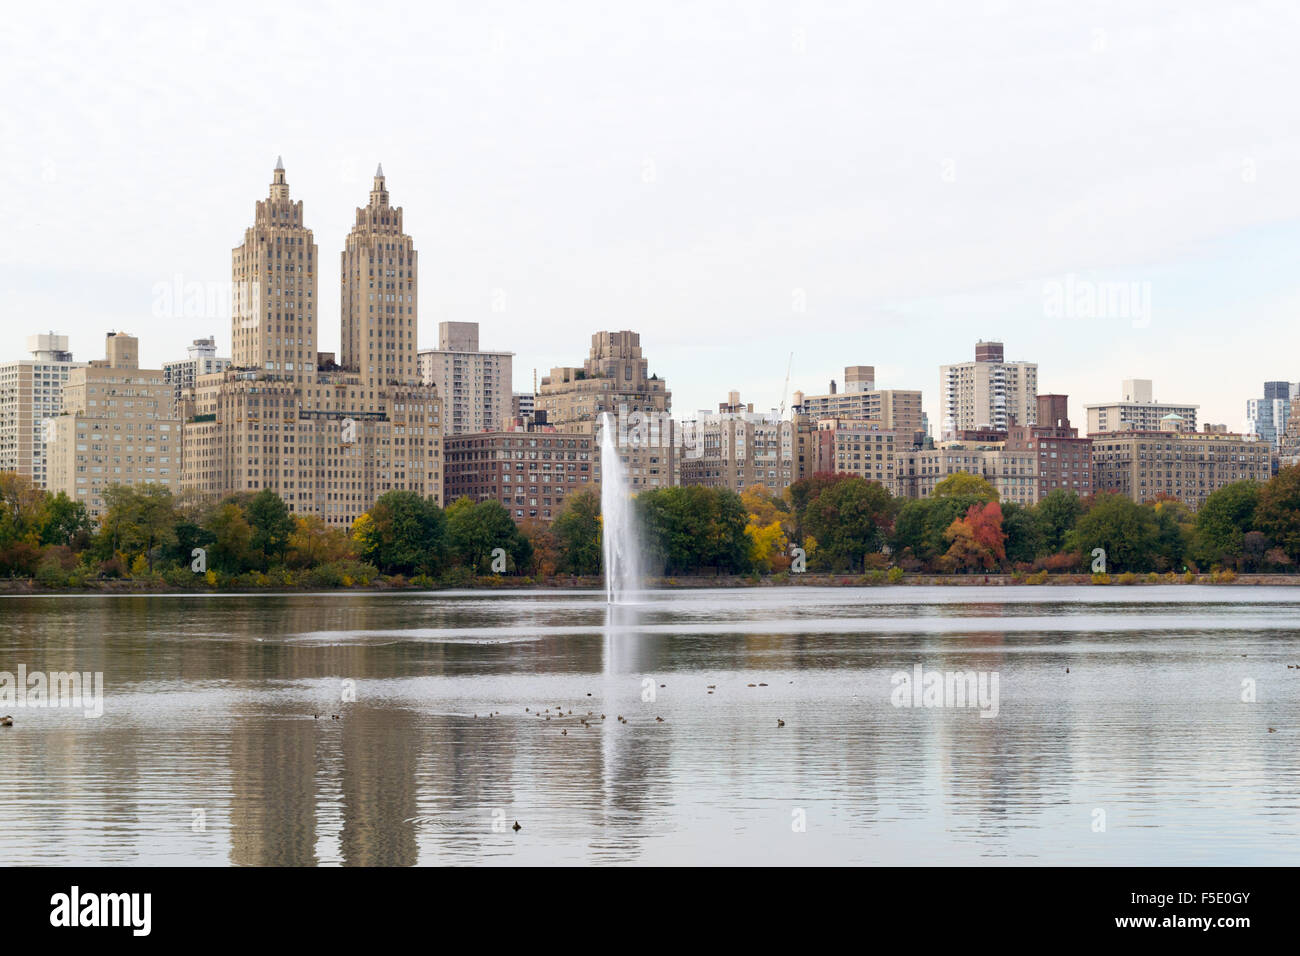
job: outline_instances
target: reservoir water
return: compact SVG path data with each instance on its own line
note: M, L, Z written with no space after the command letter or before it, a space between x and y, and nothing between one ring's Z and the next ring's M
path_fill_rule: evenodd
M360 865L605 863L774 864L1300 864L1300 589L1258 587L1115 587L763 588L647 592L638 604L607 607L604 592L506 591L169 596L49 596L0 598L0 673L45 673L103 673L102 716L69 707L0 706L15 722L0 733L0 864ZM928 704L922 684L938 680Z

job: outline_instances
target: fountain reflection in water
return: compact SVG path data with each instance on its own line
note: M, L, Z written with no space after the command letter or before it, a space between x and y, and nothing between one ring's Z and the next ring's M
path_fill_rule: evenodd
M640 586L639 543L626 472L618 449L615 422L612 415L605 413L601 416L601 491L602 541L607 603L613 604L630 603Z

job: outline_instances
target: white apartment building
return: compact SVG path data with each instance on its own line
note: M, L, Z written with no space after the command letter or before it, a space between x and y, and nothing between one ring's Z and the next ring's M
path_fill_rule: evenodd
M512 398L513 352L481 351L479 347L479 324L474 322L440 322L439 327L439 344L437 349L418 351L418 372L423 385L435 385L443 402L443 419L444 435L468 434L502 429L512 418Z
M1006 430L1012 421L1022 425L1036 424L1038 380L1038 364L1024 361L1005 362L1003 342L980 341L976 344L975 361L940 366L940 393L942 397L942 440L955 440L962 432L984 429Z
M162 363L165 381L172 387L174 408L179 412L181 399L184 393L195 388L199 376L217 373L223 371L231 365L231 359L227 357L218 357L216 351L215 336L210 336L205 338L195 339L187 349L188 359Z
M48 470L45 442L46 423L62 411L64 386L72 369L84 366L85 362L73 362L68 337L51 333L28 336L26 344L32 357L0 364L0 472L13 472L29 477L38 487L48 488Z
M1113 432L1127 429L1157 431L1167 427L1164 423L1169 415L1176 415L1183 421L1178 430L1193 432L1197 431L1197 413L1199 406L1194 404L1159 402L1155 401L1152 380L1128 379L1122 382L1122 400L1115 402L1086 405L1087 417L1087 431L1089 435Z

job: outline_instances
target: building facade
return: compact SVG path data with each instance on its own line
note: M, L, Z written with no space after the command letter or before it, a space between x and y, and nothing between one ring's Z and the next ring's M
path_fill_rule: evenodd
M809 440L805 444L805 455L811 459L805 477L819 473L839 473L852 475L883 484L893 495L906 492L899 480L899 471L903 459L913 448L913 433L887 429L876 423L833 418L817 420L808 431Z
M684 446L679 456L680 484L727 489L739 493L755 485L763 485L778 494L797 479L794 464L794 423L788 420L782 420L776 412L756 413L752 404L742 405L737 391L732 391L727 402L719 404L717 413L702 411L694 422L681 425L683 434L690 433L692 441Z
M86 507L92 518L104 514L103 492L111 485L157 484L177 491L181 477L181 423L173 411L172 390L162 371L138 368L138 342L134 336L109 332L107 337L106 358L72 370L64 390L62 413L51 419L46 435L50 491L63 492Z
M184 395L194 389L200 376L218 373L231 366L231 359L217 356L214 335L206 338L195 339L187 349L188 359L162 363L164 376L173 389L173 407L179 416Z
M844 390L840 391L832 380L828 394L809 395L797 390L792 397L792 411L795 416L806 415L811 421L835 419L876 422L881 428L913 436L918 443L925 433L925 419L922 407L922 394L920 390L896 389L875 389L874 366L851 366L845 368Z
M420 379L424 384L436 387L443 402L443 425L445 436L501 430L512 417L513 352L481 351L479 347L479 324L472 322L441 322L439 326L439 344L437 349L419 351L418 358Z
M1092 440L1087 437L1080 437L1077 428L1071 427L1068 415L1068 398L1064 395L1051 394L1037 396L1036 425L1010 424L1004 448L1009 452L1028 452L1036 455L1037 501L1057 489L1071 492L1081 497L1088 497L1094 490L1092 471Z
M1097 490L1122 493L1140 504L1164 497L1179 499L1193 510L1197 509L1213 491L1239 480L1267 481L1271 474L1271 450L1266 442L1250 439L1240 434L1187 432L1173 422L1159 430L1130 429L1092 435L1093 471Z
M1275 451L1280 451L1283 438L1286 434L1289 421L1292 400L1300 396L1300 384L1283 381L1264 382L1264 397L1247 400L1247 413L1246 434L1254 435L1272 445Z
M62 412L64 389L72 370L87 364L74 361L68 347L68 337L52 333L28 336L27 342L30 358L0 364L0 472L14 472L29 478L39 487L48 488L49 479L46 443L46 423Z
M511 399L511 408L509 420L511 427L525 427L535 421L535 394L531 392L513 392Z
M444 438L445 500L450 503L464 496L476 501L496 500L509 510L516 523L529 519L550 521L558 516L569 496L581 490L592 490L599 494L597 471L598 450L590 433L565 433L552 430L487 431Z
M599 445L602 415L609 414L617 430L617 443L633 492L656 487L668 487L675 483L678 464L676 430L671 419L671 394L664 380L648 372L648 361L643 355L638 332L625 330L595 332L589 354L582 367L556 367L542 380L535 401L535 411L557 430L594 435Z
M1156 402L1153 397L1153 384L1151 380L1129 379L1122 382L1123 398L1117 402L1086 405L1088 434L1107 433L1128 428L1152 431L1161 430L1168 415L1176 415L1181 422L1181 430L1195 432L1197 428L1197 413L1200 406L1192 404Z
M408 385L418 380L417 354L418 256L411 237L403 232L403 209L391 206L381 164L376 171L367 206L356 208L354 227L346 239L341 258L341 342L337 361L344 371L354 373L367 388Z
M1038 457L1033 449L1009 449L1005 443L945 442L934 448L914 449L904 453L899 468L898 495L913 498L931 497L938 483L953 474L965 473L984 477L998 493L1000 501L1029 506L1039 501Z
M1012 420L1025 424L1035 424L1038 371L1036 363L1004 360L1004 343L980 340L976 345L975 361L940 366L942 440L951 440L964 431L987 428L1005 431Z
M338 357L317 351L319 258L311 231L304 225L302 201L291 201L283 163L277 163L268 199L256 203L254 223L232 255L236 308L232 319L233 365L220 373L201 376L184 409L184 486L209 497L268 488L281 495L293 513L318 515L330 525L347 527L387 491L407 490L441 503L443 487L441 452L441 402L435 387L420 384L416 369L416 257L411 239L402 232L402 210L391 207L382 170L377 171L368 206L357 211L356 224L344 243L341 308L342 344Z

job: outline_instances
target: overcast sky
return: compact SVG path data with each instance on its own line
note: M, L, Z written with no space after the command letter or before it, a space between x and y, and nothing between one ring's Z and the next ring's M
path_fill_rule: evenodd
M1300 380L1300 64L1296 4L972 2L936 4L654 3L222 4L174 15L155 3L27 4L7 8L0 36L0 170L3 174L0 359L23 357L29 332L69 333L77 359L101 357L107 329L138 334L146 365L183 357L189 340L215 332L221 354L230 354L229 308L169 316L159 290L177 282L218 289L230 279L230 261L280 156L321 251L320 348L338 347L338 254L378 161L420 254L420 345L435 346L439 320L480 321L483 347L514 350L516 390L557 365L580 364L596 329L638 329L653 372L667 378L679 417L716 404L734 387L761 409L779 405L792 351L791 391L823 392L846 364L875 364L880 385L921 388L936 432L939 364L972 358L976 338L1003 339L1008 357L1038 361L1041 390L1070 393L1072 417L1082 423L1082 403L1117 398L1123 377L1154 378L1157 398L1201 403L1203 419L1242 427L1245 401L1268 379Z

